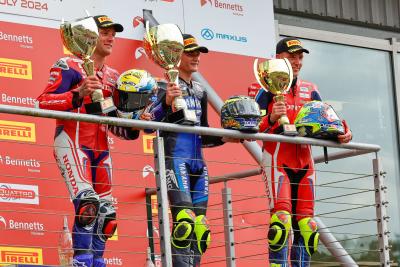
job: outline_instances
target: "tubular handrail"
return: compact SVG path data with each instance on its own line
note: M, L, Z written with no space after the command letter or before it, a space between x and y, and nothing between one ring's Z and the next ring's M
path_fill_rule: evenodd
M281 135L260 133L243 133L239 131L197 126L186 126L163 122L145 121L119 118L67 112L50 110L46 110L35 108L6 105L0 105L0 113L3 113L48 118L68 120L73 120L129 127L140 129L150 129L174 132L195 133L201 135L207 135L233 138L240 139L257 140L275 142L284 142L296 144L305 144L326 147L352 149L364 151L368 153L377 152L381 149L379 145L359 143L355 143L341 144L336 142L302 137L290 137Z

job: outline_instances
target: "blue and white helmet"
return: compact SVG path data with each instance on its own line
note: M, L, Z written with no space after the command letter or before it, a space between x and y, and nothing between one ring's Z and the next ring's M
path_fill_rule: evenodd
M242 131L247 132L258 132L260 123L261 117L259 106L254 99L247 96L233 96L226 100L221 110L221 126L226 129L233 129Z

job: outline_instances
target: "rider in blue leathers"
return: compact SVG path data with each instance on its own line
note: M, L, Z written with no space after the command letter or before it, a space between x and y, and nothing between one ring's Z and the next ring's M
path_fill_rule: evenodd
M189 133L176 133L163 131L160 135L164 138L164 144L166 160L166 179L170 204L174 223L171 236L173 260L173 267L179 267L200 266L200 256L205 252L210 242L210 229L205 215L208 201L209 184L207 167L203 159L202 147L218 146L224 143L220 137L205 136ZM199 62L200 52L207 53L209 49L197 45L195 38L190 35L184 34L185 49L178 69L180 74L178 85L171 83L159 83L159 88L157 100L151 112L154 120L159 121L171 122L168 115L172 113L172 103L174 98L180 95L184 98L188 109L195 111L197 121L195 125L208 127L207 112L207 94L201 85L191 79L192 73L197 71Z

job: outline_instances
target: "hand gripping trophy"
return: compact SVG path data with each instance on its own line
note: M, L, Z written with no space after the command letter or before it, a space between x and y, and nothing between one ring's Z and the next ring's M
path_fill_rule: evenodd
M64 46L73 54L77 57L83 60L83 67L87 76L91 76L95 74L94 63L90 58L95 50L99 34L97 25L93 17L88 17L69 22L63 22L60 27L61 36ZM97 89L91 94L92 103L85 104L85 109L88 114L105 114L116 109L113 103L112 96L104 100L102 89Z
M151 60L166 70L166 76L169 82L172 82L178 85L179 71L175 68L180 64L180 59L184 49L183 37L181 32L177 25L173 24L163 24L156 26L150 28L148 22L146 24L146 32L144 38L144 46L146 53ZM177 123L187 125L193 125L198 121L194 110L189 110L183 96L175 97L172 107L173 114L172 112L167 118L169 122Z
M254 74L258 82L263 89L270 92L275 95L274 97L274 101L285 102L285 95L287 91L288 91L293 80L293 73L291 65L289 61L285 58L286 59L268 59L258 64L258 58L254 62ZM294 136L298 134L298 133L294 124L290 124L289 118L285 115L283 115L277 120L280 126L278 129L278 133L282 133L285 135Z

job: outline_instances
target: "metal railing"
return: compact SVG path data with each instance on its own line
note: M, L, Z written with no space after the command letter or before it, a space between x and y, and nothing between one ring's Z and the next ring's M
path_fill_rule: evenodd
M166 123L142 121L64 112L12 106L0 105L0 113L59 119L63 119L132 127L140 129L150 129L174 132L196 133L202 135L224 136L233 138L280 142L286 142L294 144L306 144L315 146L339 148L345 150L314 158L316 163L323 162L327 159L331 161L337 159L356 156L368 153L374 153L373 166L373 175L363 175L363 177L374 176L374 187L363 191L374 193L375 202L368 206L374 207L376 211L376 217L372 221L376 222L378 233L374 235L380 243L376 251L380 257L381 266L390 266L389 245L389 231L387 226L388 218L386 211L387 203L385 196L386 190L383 180L384 173L381 168L378 156L379 146L375 145L357 143L341 144L335 142L299 137L289 137L262 133L248 134L237 131L202 127L189 127ZM225 261L227 266L235 266L239 258L236 252L238 246L245 243L264 243L265 237L257 241L240 241L235 238L235 233L246 229L235 228L233 224L233 203L239 201L245 201L250 198L266 198L266 196L236 196L232 194L232 189L227 187L229 181L239 181L261 173L260 167L249 170L210 178L210 184L225 182L221 195L222 203L213 204L223 206L222 225L225 238L215 245L225 246L225 257L216 259L213 261ZM164 266L171 266L170 234L167 193L165 182L165 159L163 153L163 142L161 137L156 137L154 141L157 185L155 189L151 189L146 192L148 196L157 192L159 237L160 241L161 260ZM336 239L329 227L325 226L321 219L327 214L317 214L322 243L329 252L336 257L337 261L346 266L357 266L352 256L352 252L342 246L340 241ZM329 197L316 200L322 202L329 202ZM261 212L267 216L270 212L266 209ZM329 188L329 183L317 185ZM256 227L268 228L266 223ZM246 142L242 145L247 145L252 142ZM363 189L357 188L361 194ZM232 201L232 197L240 199ZM334 212L343 212L343 210L338 210ZM252 145L258 146L254 141ZM357 178L349 178L352 180Z

